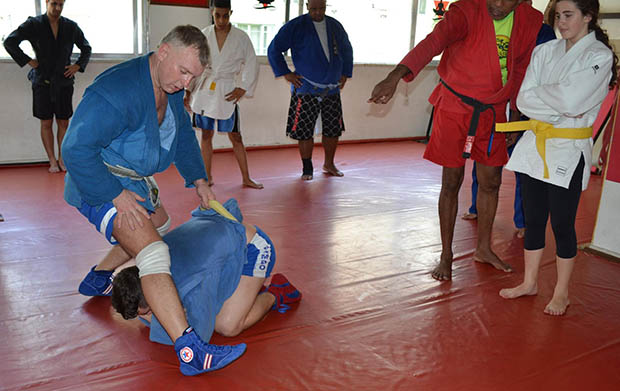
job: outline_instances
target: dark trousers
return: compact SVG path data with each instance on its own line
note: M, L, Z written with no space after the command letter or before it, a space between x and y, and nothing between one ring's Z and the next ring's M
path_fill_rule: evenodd
M552 228L556 242L556 255L561 258L572 258L576 256L577 250L577 243L575 227L575 222L582 186L583 171L585 165L583 155L572 178L568 189L541 181L524 174L521 175L523 204L526 230L524 244L525 250L537 250L545 247L545 235L547 222L550 215Z

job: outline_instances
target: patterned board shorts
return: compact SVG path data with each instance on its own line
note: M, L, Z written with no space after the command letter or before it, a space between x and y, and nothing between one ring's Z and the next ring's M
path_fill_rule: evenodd
M296 94L294 91L291 96L286 132L287 136L296 140L307 140L313 137L316 122L319 114L321 114L322 128L322 135L328 137L340 137L342 133L345 129L343 119L341 100L339 93L322 96L309 94Z

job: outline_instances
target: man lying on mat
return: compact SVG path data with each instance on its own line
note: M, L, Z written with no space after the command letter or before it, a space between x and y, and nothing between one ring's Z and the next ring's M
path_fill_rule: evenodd
M271 240L260 228L244 222L236 200L232 199L223 204L235 220L226 218L212 209L206 210L196 209L192 214L192 218L163 237L171 252L171 273L189 320L197 333L203 340L208 341L214 330L225 336L235 336L261 319L272 308L284 313L291 303L299 301L302 295L281 273L271 276L271 283L267 288L262 285L271 274L275 263L275 249ZM113 280L111 292L113 306L126 320L141 315L150 315L150 308L142 292L137 267L124 268ZM167 345L173 343L155 316L150 317L150 340ZM105 284L93 285L87 277L80 286L80 292L92 295L105 295L111 278ZM181 359L191 359L194 353L188 350L181 355Z

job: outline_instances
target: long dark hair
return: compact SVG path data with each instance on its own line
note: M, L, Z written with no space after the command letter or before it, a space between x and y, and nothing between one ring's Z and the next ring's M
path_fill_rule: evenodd
M601 42L611 50L613 56L612 73L612 77L609 85L610 89L614 87L617 81L618 75L618 57L615 53L613 48L610 43L607 33L598 25L598 20L600 5L598 0L555 0L556 4L562 1L572 1L581 12L584 15L590 15L592 18L588 25L589 31L594 31L597 40ZM555 3L553 8L555 9Z

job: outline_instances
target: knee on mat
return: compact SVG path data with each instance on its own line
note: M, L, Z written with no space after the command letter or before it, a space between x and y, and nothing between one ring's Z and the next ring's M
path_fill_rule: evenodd
M221 335L227 337L234 337L238 335L243 331L242 323L241 321L237 321L233 319L219 319L216 321L215 330Z

